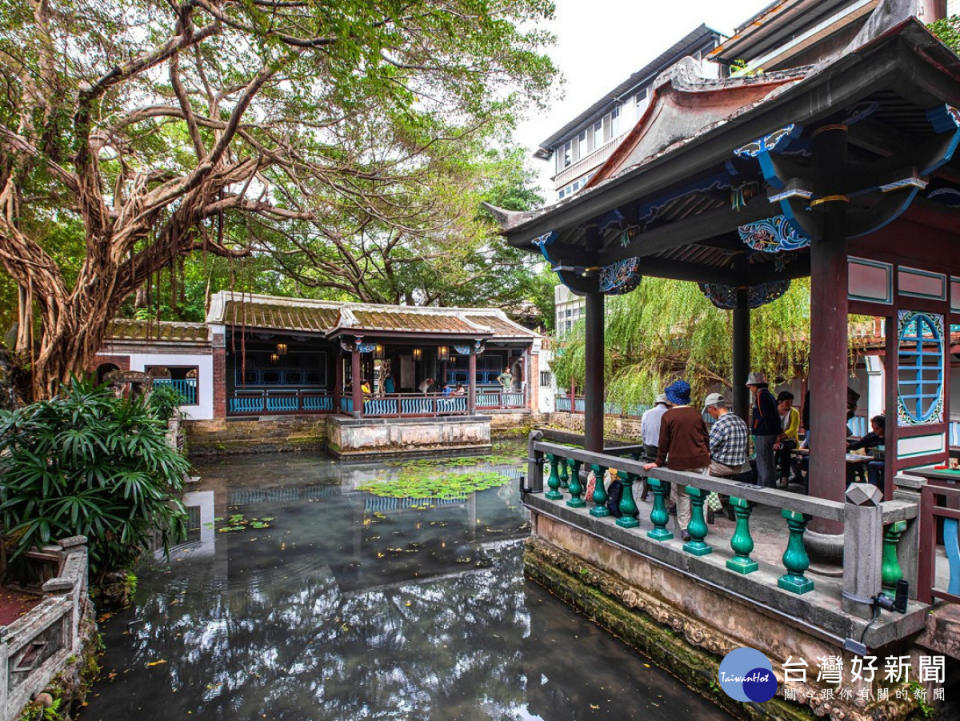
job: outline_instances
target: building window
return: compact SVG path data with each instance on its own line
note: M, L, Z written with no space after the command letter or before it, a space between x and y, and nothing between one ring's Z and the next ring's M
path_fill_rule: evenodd
M154 378L152 384L154 388L162 386L170 387L181 395L182 401L181 405L188 406L193 406L198 404L198 384L199 370L198 366L146 366L145 371Z
M588 154L590 150L588 146L588 142L587 138L588 134L586 128L578 133L576 147L576 153L577 159L581 158Z
M540 387L549 387L551 384L551 373L548 371L540 371Z
M573 160L572 153L572 141L567 141L563 146L563 167L567 167L572 164Z

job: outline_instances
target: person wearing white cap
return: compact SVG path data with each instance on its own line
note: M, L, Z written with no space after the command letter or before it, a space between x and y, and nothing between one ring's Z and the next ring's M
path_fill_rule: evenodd
M643 413L641 420L641 434L644 447L644 454L649 458L655 458L658 450L661 421L663 416L670 406L665 394L661 393L656 396L654 406Z
M670 406L665 394L661 393L656 396L654 406L644 412L641 418L641 435L644 448L644 455L648 461L656 458L658 450L661 422L663 416ZM649 487L644 477L641 501L645 501L649 491Z

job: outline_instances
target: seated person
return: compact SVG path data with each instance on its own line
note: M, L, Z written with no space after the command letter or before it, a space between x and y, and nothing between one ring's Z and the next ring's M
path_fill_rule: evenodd
M885 443L885 417L880 414L870 419L871 431L856 441L849 441L847 445L848 452L862 449L866 450L875 449ZM883 460L872 460L867 463L868 482L882 489L884 465Z
M803 483L799 470L794 465L792 451L799 446L800 413L793 405L794 395L789 391L783 391L778 394L777 401L777 407L781 423L781 431L774 446L776 453L776 464L779 469L778 487L786 488L790 479L792 469L794 482Z
M368 380L363 380L361 384L361 391L364 396L367 396L371 395L371 389L370 384Z
M745 422L727 409L724 397L718 393L712 393L707 396L703 408L714 420L709 433L709 448L711 459L709 470L710 475L725 477L737 476L749 468L747 461L747 453L749 432Z
M453 392L453 396L462 396L466 395L466 391L462 383L458 382Z

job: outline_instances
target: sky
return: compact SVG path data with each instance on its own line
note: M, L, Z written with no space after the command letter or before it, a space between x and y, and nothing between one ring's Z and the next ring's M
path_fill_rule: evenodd
M551 163L530 157L538 144L634 72L702 23L726 35L768 4L770 0L595 0L556 0L556 15L549 28L557 37L556 45L547 50L565 80L557 90L548 112L535 115L519 125L514 138L527 149L530 166L538 171L541 193L551 202L554 197L550 181Z

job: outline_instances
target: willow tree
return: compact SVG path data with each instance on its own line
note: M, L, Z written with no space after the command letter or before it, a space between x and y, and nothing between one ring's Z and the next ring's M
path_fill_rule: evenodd
M682 377L690 382L695 394L701 396L712 386L732 387L732 311L717 309L703 294L695 283L645 278L637 289L628 294L607 298L605 327L607 398L624 404L647 403L672 380ZM751 369L765 372L771 378L790 378L803 374L808 362L809 336L809 282L805 279L793 281L790 289L779 299L751 311ZM584 334L575 330L560 347L552 366L560 387L568 387L571 380L583 388L584 368Z
M554 71L540 51L547 37L533 27L553 10L546 0L236 0L92 0L82 3L2 0L0 26L0 262L18 286L20 313L19 351L31 350L34 396L50 395L72 374L83 369L100 346L107 324L122 302L162 268L193 252L239 257L256 251L260 224L282 231L289 223L312 223L330 244L376 222L382 231L445 225L448 207L419 189L444 184L449 172L463 166L463 147L506 132L524 101L542 98ZM65 269L57 256L64 229L73 229L84 251L78 269ZM223 232L237 214L250 219L246 234ZM36 308L39 338L30 338Z

